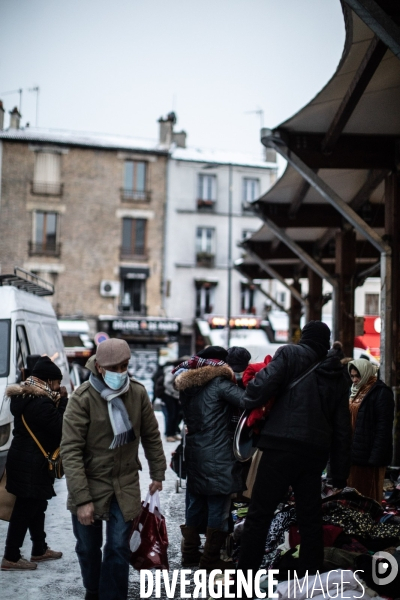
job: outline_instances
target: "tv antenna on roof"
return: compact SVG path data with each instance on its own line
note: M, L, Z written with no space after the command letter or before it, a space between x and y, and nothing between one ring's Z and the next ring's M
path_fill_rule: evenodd
M40 90L39 86L36 86L32 88L28 88L28 91L32 92L36 92L36 114L35 125L37 128L38 124L38 110L39 94L39 90Z
M259 115L260 119L260 128L262 129L264 126L264 110L258 107L257 110L250 111L246 111L245 114L255 114Z

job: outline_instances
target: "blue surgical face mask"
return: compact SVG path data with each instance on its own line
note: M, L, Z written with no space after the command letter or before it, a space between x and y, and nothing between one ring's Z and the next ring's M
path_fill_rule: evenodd
M127 371L120 373L105 370L103 378L107 386L114 390L120 389L126 382L128 375Z

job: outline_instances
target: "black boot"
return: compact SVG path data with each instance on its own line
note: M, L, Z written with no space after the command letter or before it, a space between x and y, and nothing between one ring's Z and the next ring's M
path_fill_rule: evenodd
M200 568L205 569L209 572L215 569L220 569L222 570L232 568L232 563L227 561L220 560L220 554L222 546L227 537L228 533L217 529L207 527L206 538L203 554L200 560Z
M86 589L85 600L99 600L99 594L98 592L94 592L87 590Z
M185 567L191 567L198 566L200 560L201 554L199 550L200 542L200 536L196 527L182 525L180 526L183 538L181 547L182 549L182 560L181 564Z

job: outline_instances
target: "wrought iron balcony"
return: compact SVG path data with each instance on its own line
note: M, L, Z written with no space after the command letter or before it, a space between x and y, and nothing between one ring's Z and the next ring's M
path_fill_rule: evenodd
M57 196L61 196L63 192L63 183L55 183L36 181L31 181L31 193L37 195Z
M198 267L202 267L213 268L215 263L215 255L211 253L205 252L197 252L196 257L196 266Z
M215 209L216 202L213 200L198 199L197 202L197 207L199 211L209 212L213 212Z
M61 243L45 242L37 242L29 241L29 256L40 256L59 257L61 254Z
M121 201L126 202L151 202L151 191L141 191L130 189L120 188L120 193Z

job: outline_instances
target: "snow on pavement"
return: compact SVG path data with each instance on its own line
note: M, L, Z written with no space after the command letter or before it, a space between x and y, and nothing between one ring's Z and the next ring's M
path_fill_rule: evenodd
M62 559L39 564L37 570L28 572L8 572L0 571L0 598L15 600L83 600L85 593L81 579L79 564L75 552L75 539L73 534L70 513L66 508L67 494L65 479L55 481L55 489L57 496L50 501L46 513L46 529L48 545L55 550L64 552ZM169 540L169 562L171 570L180 568L180 543L181 537L179 525L185 522L184 516L185 506L185 491L181 489L180 493L176 493L176 474L168 467L161 497L161 509L166 518ZM140 446L140 457L143 467L140 477L142 498L145 498L150 481L147 462ZM129 600L139 600L139 573L130 567ZM0 520L0 558L3 554L8 523ZM28 531L22 551L24 557L30 559L31 543ZM163 441L168 466L172 452L178 443L168 443ZM165 430L161 412L156 412L161 432Z

